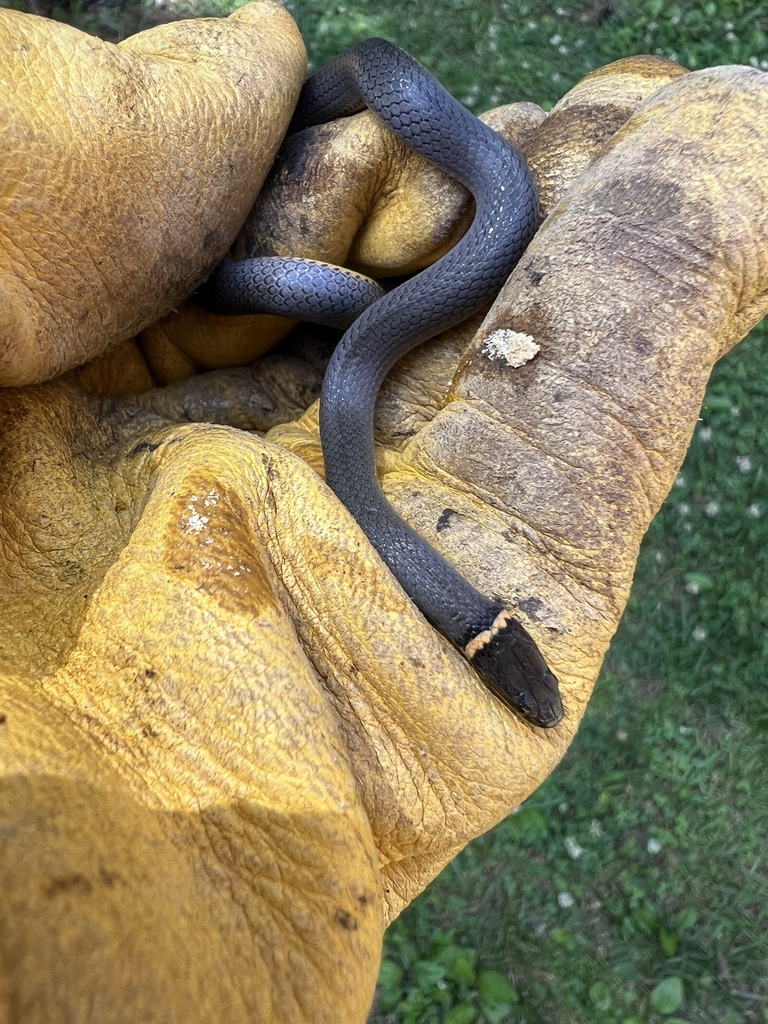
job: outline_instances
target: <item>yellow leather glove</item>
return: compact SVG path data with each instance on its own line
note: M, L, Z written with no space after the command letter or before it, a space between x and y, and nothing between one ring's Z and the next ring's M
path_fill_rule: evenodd
M295 23L280 6L268 0L247 5L227 19L178 22L140 33L115 47L69 27L10 10L0 10L0 220L0 385L33 384L93 358L165 314L202 283L229 248L261 186L286 129L304 77L307 56Z
M0 391L3 496L0 508L0 725L1 1019L16 1024L261 1021L362 1024L372 997L384 926L470 838L499 821L548 775L572 739L627 597L638 544L682 462L711 366L763 314L767 301L768 186L759 161L768 133L768 88L757 70L719 69L683 77L651 98L570 184L463 356L455 331L448 361L427 345L389 389L380 418L385 489L399 510L476 583L517 603L561 682L567 709L565 723L554 731L533 730L500 706L451 647L426 624L301 452L318 464L312 414L263 438L220 425L169 423L136 402L85 393L71 379ZM206 148L217 95L228 105L253 102L249 85L207 79L211 97L182 129L176 104L160 99L175 145ZM271 4L244 8L234 19L175 26L188 54L217 52L213 37L235 25L286 22ZM10 361L20 368L72 365L76 317ZM511 331L532 336L542 351L522 369L506 366ZM189 224L166 225L160 204L149 228L179 253ZM92 250L115 262L126 244L117 227L93 240ZM175 292L160 279L147 289L144 326ZM205 275L210 256L198 249L185 272L190 288ZM46 290L53 311L68 303L67 273ZM32 287L14 322L41 316ZM131 73L111 64L105 72L116 90ZM70 40L70 32L34 20L35 31ZM184 93L185 61L165 58ZM246 156L238 147L231 178L243 175ZM72 235L73 260L90 239ZM110 123L84 124L99 140ZM50 150L65 164L68 141ZM198 168L187 148L182 166Z

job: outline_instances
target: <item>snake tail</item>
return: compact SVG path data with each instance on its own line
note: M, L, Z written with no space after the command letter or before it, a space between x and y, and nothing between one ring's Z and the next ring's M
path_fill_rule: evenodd
M241 315L268 314L293 318L330 327L347 329L366 308L383 296L384 290L378 283L365 276L331 264L297 257L264 257L236 261L226 257L200 292L199 297L209 309L221 315Z

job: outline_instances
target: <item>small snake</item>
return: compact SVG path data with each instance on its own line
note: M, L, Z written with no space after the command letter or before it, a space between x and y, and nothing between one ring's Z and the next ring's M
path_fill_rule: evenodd
M535 186L524 160L511 145L467 111L413 58L385 40L370 39L352 46L306 81L288 134L369 108L409 146L465 185L475 198L476 212L472 225L455 247L427 269L375 301L366 292L368 279L306 260L224 260L207 286L209 301L217 311L230 313L277 312L311 320L306 307L297 313L284 290L282 269L307 282L312 274L319 275L308 287L309 306L322 307L319 322L338 324L334 311L340 294L354 293L352 312L343 314L346 330L327 367L321 396L320 429L327 480L418 608L466 657L483 680L503 702L531 724L548 729L562 721L563 709L557 682L530 635L505 605L481 594L396 513L383 494L376 475L373 422L375 398L388 371L406 352L475 312L494 298L535 232L538 210Z

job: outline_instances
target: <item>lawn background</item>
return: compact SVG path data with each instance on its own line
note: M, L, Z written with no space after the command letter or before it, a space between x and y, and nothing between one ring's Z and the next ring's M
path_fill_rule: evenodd
M768 1020L768 698L764 667L768 646L768 476L768 334L762 325L715 369L697 431L675 487L645 539L630 601L579 734L561 766L520 810L465 850L389 930L378 1003L370 1021L403 1024L660 1024L744 1024ZM289 0L286 5L300 24L314 68L357 39L381 34L409 50L474 112L523 98L549 106L591 69L632 53L660 53L690 68L741 62L768 69L768 3L706 2L523 3L457 0L326 3L318 0ZM202 0L187 3L84 0L65 8L34 0L33 7L113 39L160 20L193 14L225 13L236 4ZM0 0L0 6L23 7L28 0Z

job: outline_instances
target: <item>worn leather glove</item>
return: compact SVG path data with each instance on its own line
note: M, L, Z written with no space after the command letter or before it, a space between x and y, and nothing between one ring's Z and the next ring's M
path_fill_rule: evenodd
M62 24L8 10L0 11L0 165L3 185L0 189L0 386L34 383L93 358L169 311L201 283L229 248L261 186L286 129L304 77L307 56L291 17L274 2L252 3L225 19L187 21L158 27L113 46Z
M530 138L541 180L560 179L550 215L473 340L458 331L412 355L388 385L379 416L383 485L398 510L475 583L515 603L561 681L567 712L556 731L533 730L504 708L418 613L321 479L313 412L262 437L222 425L170 423L156 400L108 396L151 381L139 349L130 345L80 375L0 392L2 427L0 722L2 881L0 1019L17 1024L258 1021L362 1024L372 997L384 926L470 838L507 815L555 767L575 732L628 594L638 544L681 464L711 366L766 310L767 186L760 159L768 134L768 89L762 72L729 68L684 75L661 90L643 66L624 69L633 99L620 119L594 79L595 105L565 102ZM17 270L5 274L4 324L33 326L6 350L13 383L40 379L149 324L198 283L235 234L247 201L220 197L254 170L238 127L224 132L224 116L274 152L301 69L300 43L284 49L287 17L270 3L245 7L228 21L192 22L140 36L116 51L58 26L2 12L3 54L33 39L38 81L56 77L63 52L71 61L44 147L18 159L16 178L0 177L1 192L23 203L53 165L65 170L88 148L91 176L144 215L144 229L185 267L148 281L135 251L144 234L102 201L103 232L62 232L50 258L45 237L10 234ZM75 55L98 63L96 97L132 88L165 131L151 134L152 189L108 142L115 117L80 117L77 136L65 131L86 101ZM87 271L124 264L119 286L72 285L69 269L82 258ZM144 94L143 59L159 39L167 92ZM504 362L508 334L529 334L542 350L516 370ZM280 58L262 80L282 97L275 109L255 91L247 62ZM206 248L195 221L166 212L189 199L217 238ZM52 224L75 202L61 186L48 196ZM221 41L242 72L217 72ZM559 161L545 133L559 134L573 142ZM277 26L277 42L253 43L266 26ZM614 136L617 126L649 91L652 95ZM85 207L81 181L76 175L70 193Z

